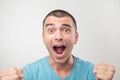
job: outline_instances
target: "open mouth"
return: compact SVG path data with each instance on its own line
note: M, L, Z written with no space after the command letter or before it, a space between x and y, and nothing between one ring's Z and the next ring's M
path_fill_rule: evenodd
M62 54L66 48L66 46L54 46L53 48L56 53L58 54Z

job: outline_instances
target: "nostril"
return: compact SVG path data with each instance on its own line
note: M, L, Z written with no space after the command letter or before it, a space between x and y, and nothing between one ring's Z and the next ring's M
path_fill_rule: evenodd
M61 33L57 33L55 37L55 40L57 40L61 41L63 38L62 34Z
M64 39L60 38L56 38L55 40L58 41L62 41Z

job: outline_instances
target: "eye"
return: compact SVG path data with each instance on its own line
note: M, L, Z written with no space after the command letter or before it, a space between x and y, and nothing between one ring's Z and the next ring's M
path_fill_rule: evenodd
M55 30L53 29L48 29L48 33L52 34L52 32L53 34Z
M69 28L65 28L63 31L66 33L69 33L70 31L70 29Z

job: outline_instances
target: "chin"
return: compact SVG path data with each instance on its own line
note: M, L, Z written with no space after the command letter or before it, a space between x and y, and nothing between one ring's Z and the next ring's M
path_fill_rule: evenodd
M57 64L62 64L67 63L65 62L69 59L63 58L61 59L54 59Z

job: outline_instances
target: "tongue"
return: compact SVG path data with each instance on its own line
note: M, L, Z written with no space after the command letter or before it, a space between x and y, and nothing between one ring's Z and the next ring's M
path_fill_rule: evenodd
M60 48L56 48L56 51L58 54L62 54L64 50L63 49L62 47L58 47Z

